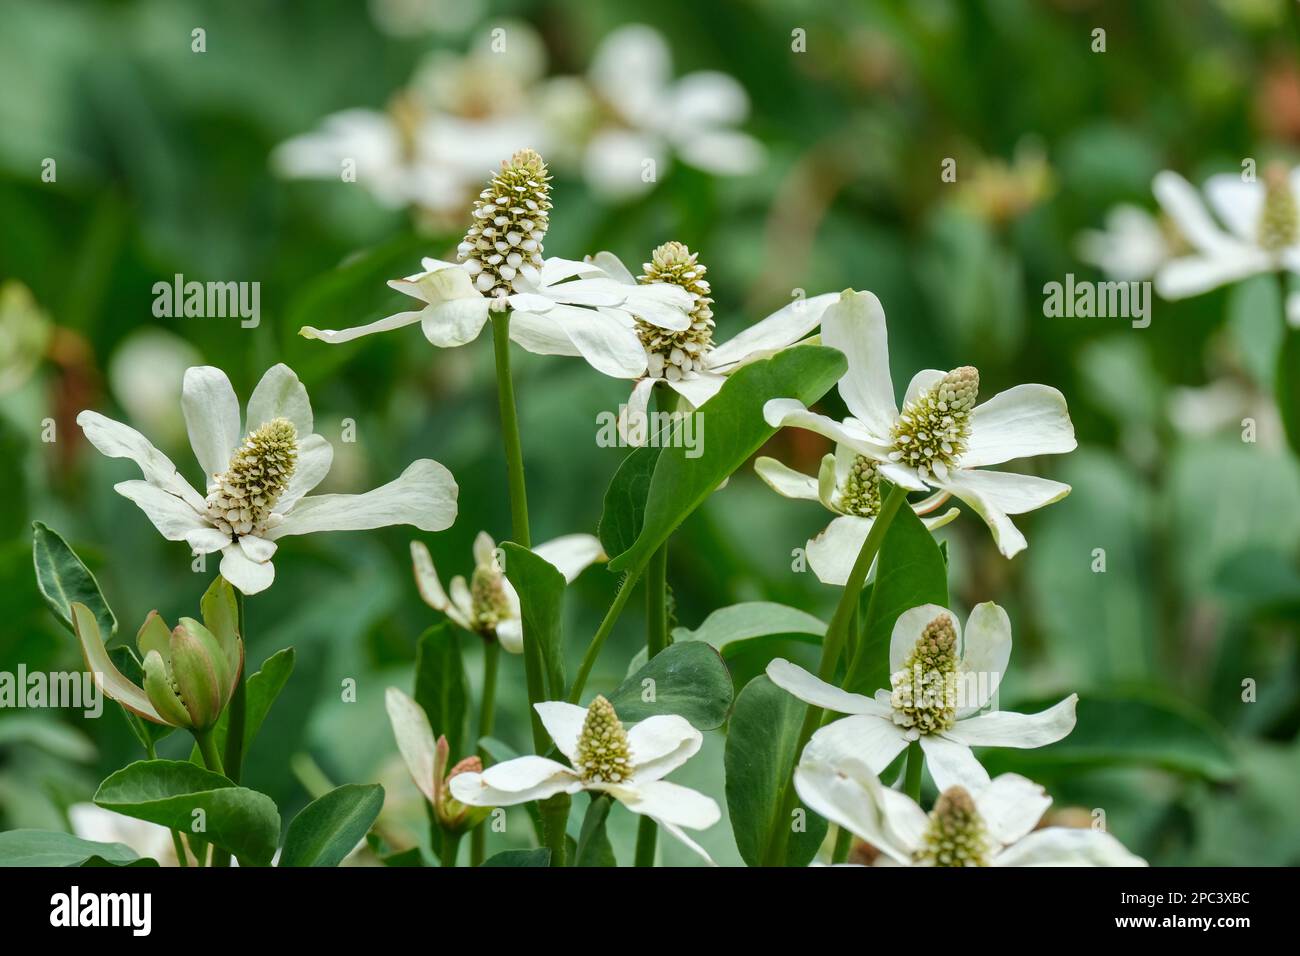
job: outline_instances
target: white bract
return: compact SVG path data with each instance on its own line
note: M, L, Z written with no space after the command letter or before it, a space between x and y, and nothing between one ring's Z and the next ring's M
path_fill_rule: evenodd
M162 867L179 867L180 863L170 831L164 826L126 816L88 803L79 803L68 806L68 818L75 835L85 840L108 844L120 844L134 851L139 858L155 860ZM182 841L187 857L186 865L203 865L206 861L199 861Z
M1138 281L1151 279L1162 266L1174 257L1178 243L1170 237L1159 219L1141 207L1129 204L1121 204L1107 211L1103 229L1085 231L1078 237L1077 250L1080 259L1099 268L1109 279L1121 281Z
M628 25L608 34L595 53L587 79L597 99L609 109L608 121L600 125L587 145L584 161L585 176L595 190L613 198L627 198L646 193L667 169L672 152L689 165L720 175L742 175L758 169L765 153L760 142L735 128L749 115L749 99L743 87L731 76L715 71L698 71L673 80L670 50L661 33L645 25Z
M793 782L801 800L813 811L865 841L881 853L874 866L1076 866L1121 867L1147 865L1112 836L1098 829L1055 827L1035 828L1052 801L1042 787L1017 774L1004 774L973 787L954 786L943 789L932 811L928 814L908 796L881 785L875 774L859 761L804 760L796 769Z
M518 654L523 653L521 609L517 592L506 577L502 565L504 556L498 554L495 542L485 531L475 537L473 548L475 568L468 584L463 576L457 575L451 579L448 590L443 589L426 546L415 540L410 545L417 588L425 603L444 614L460 627L489 639L495 638L507 652ZM536 546L531 551L560 571L568 582L572 582L587 567L606 558L598 538L587 534L570 534Z
M451 754L446 736L435 737L426 712L418 702L397 688L389 687L386 692L385 705L400 753L416 786L432 806L440 826L452 832L460 832L471 828L482 820L487 812L465 806L451 796L448 782L459 774L482 771L482 760L477 756L468 756L449 766Z
M908 490L925 491L934 488L963 500L985 520L1002 554L1010 558L1028 545L1009 517L1040 508L1068 495L1069 485L1033 476L977 469L1027 456L1067 452L1077 447L1064 396L1052 387L1030 384L1013 387L976 406L979 372L969 365L947 373L929 368L916 374L909 384L901 413L896 405L890 373L885 315L878 299L870 293L847 291L822 314L822 343L845 353L849 365L837 388L851 414L843 423L812 411L795 399L772 399L764 405L764 418L775 427L800 427L825 435L875 463L879 477Z
M366 335L419 323L427 339L437 347L458 347L476 339L494 311L510 311L510 337L522 347L537 354L581 355L597 370L613 376L634 377L645 371L645 353L632 329L633 315L666 329L687 329L693 296L673 285L627 287L613 280L594 264L543 256L543 241L549 222L550 205L546 166L533 150L521 150L502 166L475 203L473 223L457 250L458 263L425 257L421 272L388 284L425 304L419 310L400 312L363 326L336 331L304 327L299 334L335 345Z
M860 760L878 775L913 741L919 742L932 778L940 790L957 785L976 787L989 777L970 749L976 746L1039 748L1064 738L1075 728L1077 695L1073 694L1046 711L1029 715L992 710L980 713L995 697L1011 653L1011 628L1005 610L990 601L976 606L969 616L964 636L957 618L947 609L933 604L913 608L900 615L892 629L890 648L891 690L878 690L874 697L842 690L784 659L775 659L766 667L770 680L807 704L850 716L828 724L812 735L803 759Z
M364 494L307 495L328 474L334 452L324 437L313 433L313 414L306 390L293 371L281 363L266 372L250 396L242 427L238 399L225 372L210 366L191 367L184 375L181 401L191 445L204 474L206 494L199 493L177 470L175 465L136 430L93 411L82 411L76 419L91 444L107 457L132 459L140 468L145 479L116 483L115 491L136 503L167 540L187 542L194 554L222 553L221 575L245 594L255 594L270 586L275 576L271 560L282 537L325 531L366 530L405 523L429 532L448 529L456 517L457 486L449 471L433 459L415 460L396 480Z
M699 751L703 735L679 715L655 715L625 729L607 699L597 696L588 708L557 701L539 702L534 707L558 750L569 760L569 766L538 755L522 756L487 768L481 773L461 773L450 781L452 795L462 803L482 807L510 806L543 799L562 793L575 794L584 790L611 796L633 812L650 817L682 843L712 863L707 853L683 832L683 828L706 829L721 819L717 802L697 791L662 779Z
M806 543L806 554L809 565L822 583L838 586L845 584L878 514L881 504L877 463L842 444L837 444L835 453L824 455L818 477L803 474L770 457L758 457L754 466L756 473L774 490L787 498L818 501L836 516L820 534ZM949 499L949 493L942 492L910 505L930 531L937 530L958 516L960 509L952 508L941 514L931 515Z
M1226 229L1213 219L1200 195L1184 178L1170 171L1159 172L1152 185L1157 199L1193 251L1170 260L1155 275L1155 288L1160 295L1171 300L1189 297L1259 274L1282 271L1300 272L1300 216L1296 197L1300 189L1300 167L1293 169L1276 164L1265 169L1261 180L1244 181L1237 173L1212 176L1205 184L1204 195ZM1300 326L1300 293L1291 293L1285 302L1288 322Z

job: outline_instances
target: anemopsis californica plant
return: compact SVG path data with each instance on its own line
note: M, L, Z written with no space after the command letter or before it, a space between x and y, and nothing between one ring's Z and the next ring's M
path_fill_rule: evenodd
M144 479L119 482L113 488L138 506L167 540L186 542L195 554L222 552L221 574L245 595L268 589L274 579L273 558L281 538L324 531L370 529L406 523L427 531L445 531L455 520L457 485L448 470L430 459L415 460L396 480L362 495L307 495L327 476L334 453L327 439L313 432L313 414L306 390L293 371L281 363L267 371L251 395L242 426L238 400L225 372L210 366L193 367L185 373L181 399L193 451L204 473L205 494L198 493L169 459L136 430L93 411L83 411L76 418L91 444L107 457L132 459L140 468Z

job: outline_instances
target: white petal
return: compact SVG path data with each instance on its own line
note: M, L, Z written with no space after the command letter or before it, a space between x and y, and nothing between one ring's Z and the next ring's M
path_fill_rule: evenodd
M624 291L625 298L620 308L653 325L678 332L690 327L691 321L689 314L695 303L695 296L675 284L659 282L632 287L616 286Z
M838 389L850 412L874 434L882 436L889 434L898 417L889 368L888 340L884 310L876 296L868 292L845 292L839 301L827 308L822 318L822 343L843 352L848 360L848 370L839 382Z
M524 311L515 311L510 316L510 339L521 347L534 354L547 355L580 356L580 352L558 324L548 316Z
M624 111L624 115L634 120L659 107L671 78L671 57L666 41L656 29L640 24L632 24L616 29L605 37L594 54L589 71L590 84L615 108Z
M624 200L643 194L653 187L653 182L643 178L643 172L652 164L661 177L668 169L668 156L663 138L657 134L617 128L607 128L597 132L588 143L583 162L583 175L594 191L611 199Z
M298 334L306 338L321 341L329 344L341 344L370 334L398 329L419 322L423 315L423 311L408 311L394 314L365 325L341 330L319 329L309 326L301 328Z
M848 515L842 515L833 519L826 529L807 543L806 554L809 564L820 582L833 586L844 587L874 522L872 518L864 518Z
M1024 384L999 393L974 409L971 418L971 432L966 452L961 456L959 467L966 468L996 464L1023 457L1067 452L1076 449L1077 443L1064 396L1056 389L1045 385Z
M733 126L744 121L749 111L749 99L743 87L734 77L717 71L697 71L681 77L671 88L673 115L680 124L693 129L712 126Z
M682 161L703 170L721 175L745 175L760 168L766 156L766 149L760 141L749 135L735 130L725 129L713 129L688 133L684 139L680 133L675 133L675 146Z
M819 488L817 479L794 470L773 458L762 456L755 461L754 470L763 481L776 492L788 498L815 501L819 500Z
M826 293L807 299L796 299L716 348L708 354L707 363L711 369L724 369L789 346L810 334L821 322L826 309L840 299L839 293Z
M959 470L951 472L948 480L935 483L965 502L982 517L991 530L1002 554L1009 558L1027 546L1024 536L1009 519L1008 514L1020 514L1046 506L1065 497L1070 491L1069 485L1036 477L1003 472Z
M939 617L947 617L953 628L960 646L962 632L960 623L954 614L947 609L935 604L927 604L912 608L902 613L896 620L891 633L890 650L890 672L896 672L902 668L908 656L912 653L926 626Z
M260 563L270 561L278 547L275 542L253 535L243 535L238 538L238 543L241 549L249 559Z
M271 539L322 531L365 530L408 523L424 531L440 531L450 527L456 516L457 485L447 469L436 461L421 459L414 462L395 480L364 494L330 494L303 498L267 535Z
M205 526L186 533L184 539L190 547L192 554L207 554L219 551L232 543L231 536L219 531L215 528Z
M184 500L197 510L206 509L205 498L196 492L177 471L173 463L136 430L90 410L85 410L78 414L76 421L92 445L104 455L111 458L127 458L138 464L146 481Z
M581 278L545 286L540 297L542 308L547 309L554 303L594 307L599 306L620 306L633 290L603 275L592 278ZM517 303L512 295L511 306L520 311L530 311L526 303ZM680 294L689 295L679 289Z
M410 547L415 579L420 597L433 609L445 612L451 605L437 575L429 550L421 541L411 541Z
M693 840L678 826L663 819L653 818L662 829L677 840L702 858L710 865L716 865L712 858L697 842Z
M571 763L575 760L578 740L587 715L587 708L561 701L545 701L535 704L534 708L557 748Z
M909 383L904 399L904 406L912 404L916 398L932 387L947 374L939 369L922 369L915 374Z
M867 432L860 424L851 419L841 423L827 416L810 411L800 402L794 399L783 398L766 401L763 411L765 420L772 427L798 427L820 434L850 448L867 457L879 462L888 461L889 446L879 437ZM904 485L912 490L928 490L924 484L915 479L909 484Z
M182 387L182 408L192 449L209 480L226 469L241 437L240 413L238 400L230 381L222 370L209 366L200 366L187 369L184 375Z
M386 707L399 750L416 785L428 800L434 800L435 737L424 709L412 698L397 688L389 687L386 692Z
M572 582L585 569L595 563L607 559L598 537L588 534L571 534L562 536L532 548L534 553L559 570L568 582Z
M660 779L679 767L700 750L704 736L680 715L656 715L639 722L627 732L635 786L641 786L646 782Z
M776 658L767 664L766 673L772 682L805 703L839 713L858 715L883 715L880 706L870 697L845 691L820 679L803 668L783 658Z
M969 746L938 735L922 735L919 741L930 774L940 792L954 786L960 786L972 792L985 786L989 781L989 775L973 754Z
M618 257L613 252L602 251L595 254L592 258L593 264L597 266L612 279L622 284L633 286L637 284L637 280Z
M975 693L971 698L958 701L962 706L957 713L959 717L977 711L988 703L996 693L1008 665L1012 644L1011 625L1005 610L991 601L976 606L969 615L963 637L961 669L963 680L973 680L973 684L962 685Z
M210 523L189 504L172 494L148 482L140 480L131 480L118 483L113 487L116 492L135 503L146 515L163 537L172 541L187 541L189 534L211 528Z
M441 348L459 347L478 338L489 317L490 305L487 299L480 297L474 299L466 298L454 299L427 307L422 315L421 326L426 339L432 344Z
M1163 298L1173 300L1194 296L1271 269L1271 258L1262 251L1244 245L1224 248L1211 255L1192 255L1170 260L1158 270L1154 279L1156 292Z
M878 848L896 863L910 865L913 845L901 842L896 833L885 828L880 807L882 788L875 775L849 761L837 766L828 762L804 758L794 770L794 786L801 801L815 813Z
M672 381L665 380L669 386L686 400L692 408L698 409L718 393L727 380L723 375L705 371L696 371L688 377Z
M546 316L554 319L579 352L596 370L612 377L633 379L641 377L646 372L646 352L632 325L623 323L613 312L557 304Z
M649 416L650 399L658 379L647 377L638 380L631 391L628 401L620 408L617 423L619 436L630 446L644 446L649 442L651 429L653 423Z
M496 568L495 541L484 531L480 531L475 537L472 547L472 553L477 567Z
M1029 749L1045 746L1063 739L1073 730L1076 722L1077 693L1071 695L1047 710L1031 715L1000 711L996 711L958 720L944 735L968 746L992 746Z
M495 629L497 639L503 649L512 654L523 654L522 622L516 618L508 618L498 622Z
M220 566L220 573L229 583L246 595L258 593L268 588L274 581L274 565L269 562L258 562L249 558L236 543L222 549L223 557Z
M438 304L455 299L474 299L483 297L474 286L472 278L461 264L424 257L422 264L424 271L396 280L389 280L387 284L392 288L427 304Z
M283 492L275 505L275 510L283 514L291 510L298 501L320 483L328 473L332 464L333 454L332 445L320 434L312 434L300 441L296 465Z
M313 415L307 391L296 374L287 366L281 363L268 369L255 388L248 403L246 429L251 432L263 424L277 418L285 418L293 424L300 440L312 434L314 425Z
M973 794L977 811L992 835L1003 845L1012 844L1033 830L1052 802L1043 787L1017 774L1007 773L993 779L987 786Z
M1162 208L1168 214L1183 237L1194 247L1203 253L1216 253L1226 248L1239 246L1240 242L1227 234L1214 223L1196 191L1184 178L1170 171L1159 172L1153 182L1153 191Z
M527 755L494 765L482 773L461 773L451 778L450 787L453 796L461 802L475 806L509 806L545 798L563 792L575 792L582 789L581 783L569 768L549 759L534 755Z
M1237 237L1248 243L1257 242L1260 217L1265 198L1265 188L1262 182L1244 182L1239 174L1217 174L1205 182L1204 192L1216 214Z
M995 857L991 864L1002 867L1025 866L1084 866L1107 867L1138 867L1147 865L1145 861L1130 852L1111 835L1100 830L1057 827L1049 827L1032 833Z
M828 724L814 733L801 759L823 760L836 764L846 760L859 762L874 774L879 774L907 747L908 742L889 716L852 715Z
M718 822L721 816L720 808L713 799L690 788L661 780L652 780L625 786L621 785L603 787L633 812L653 817L675 825L695 829L705 829Z
M555 257L549 257L544 260L539 273L537 289L547 288L574 277L598 277L604 272L598 263Z

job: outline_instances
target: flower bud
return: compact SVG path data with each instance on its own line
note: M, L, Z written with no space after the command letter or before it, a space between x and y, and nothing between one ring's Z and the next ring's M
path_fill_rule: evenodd
M490 812L490 808L468 806L453 798L449 785L450 780L461 773L470 772L481 773L483 769L482 760L477 756L470 756L459 761L447 772L446 767L449 757L449 745L445 736L440 736L436 742L434 758L433 806L439 826L448 832L463 833L478 825Z
M167 723L199 731L208 730L216 723L232 695L242 662L242 649L223 647L222 643L207 627L190 618L184 618L169 634L156 612L150 614L140 632L137 643L144 654L144 689L150 702Z

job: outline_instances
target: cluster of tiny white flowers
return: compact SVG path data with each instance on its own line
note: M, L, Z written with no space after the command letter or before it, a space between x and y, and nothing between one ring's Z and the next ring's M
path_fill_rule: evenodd
M457 248L457 258L473 278L476 289L487 297L502 298L512 294L517 276L541 268L543 261L543 242L549 223L550 202L547 169L542 157L533 149L522 149L505 161L475 202L473 212L474 222Z
M477 566L473 573L470 586L472 626L481 634L494 634L496 626L509 614L509 607L501 575L495 568L488 566Z
M597 696L590 705L577 743L574 765L584 780L589 782L618 783L627 781L631 776L632 768L629 744L626 732L613 707L604 696Z
M684 244L672 241L655 248L650 261L643 264L644 274L639 278L643 284L666 283L677 285L696 296L690 316L691 324L686 330L676 331L661 328L638 318L636 322L636 331L647 352L647 374L651 377L677 381L703 369L705 356L712 349L714 321L711 308L710 285L706 278L707 269Z
M880 499L878 465L869 458L860 455L855 457L854 461L840 488L840 507L847 514L859 517L874 517L880 512Z
M957 786L944 791L937 800L920 848L913 854L916 865L938 867L978 867L987 865L991 844L985 822L979 814L969 793L963 787Z
M950 618L941 614L927 625L900 670L891 676L891 701L894 723L922 734L930 734L949 729L956 720L956 689L957 675L956 634Z
M972 366L963 366L950 372L934 385L906 405L892 430L894 447L890 454L891 460L916 468L922 478L934 475L943 479L965 451L970 432L970 414L975 405L979 384L979 371Z
M248 435L244 442L234 454L226 470L215 476L208 490L207 503L208 516L222 533L236 536L261 534L266 529L274 506L284 490L296 466L298 445L296 427L285 418L276 418L262 425Z

